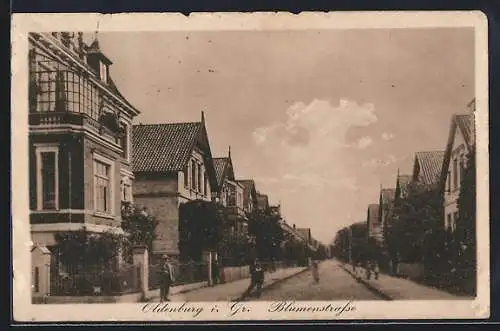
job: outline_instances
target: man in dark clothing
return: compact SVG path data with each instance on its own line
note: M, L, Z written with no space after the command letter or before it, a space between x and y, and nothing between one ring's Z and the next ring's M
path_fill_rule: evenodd
M255 261L250 265L250 269L251 281L250 285L243 295L242 294L242 299L243 299L249 296L254 288L257 287L256 296L260 297L261 293L261 289L264 281L264 272L261 264L259 260L255 258Z
M165 255L162 262L160 273L160 300L161 302L165 301L169 301L168 297L169 293L170 287L174 280L173 272L173 268L170 262L170 258L169 257Z

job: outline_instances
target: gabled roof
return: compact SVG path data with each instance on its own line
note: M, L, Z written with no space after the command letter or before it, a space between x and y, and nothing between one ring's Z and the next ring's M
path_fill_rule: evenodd
M267 195L263 194L257 193L257 204L259 208L263 208L264 209L269 207L269 200Z
M255 190L255 184L254 180L246 179L242 179L244 180L238 179L240 180L235 180L239 183L243 185L246 189Z
M213 158L213 160L216 176L218 187L221 187L224 179L224 175L226 168L226 167L229 162L229 158L225 157L221 157L223 158Z
M440 170L440 185L443 189L446 181L450 159L454 141L455 135L457 128L460 130L464 139L467 150L470 154L474 150L475 146L475 130L474 113L467 114L459 114L453 115L451 122L447 144L443 159L442 166Z
M190 122L188 123L179 123L136 125L133 126L132 139L132 163L134 172L161 172L182 171L190 157L197 140L202 132L202 122Z
M422 152L417 152L415 155L413 178L414 181L422 180L424 184L429 185L433 185L439 182L440 175L443 163L444 155L444 151L426 151Z

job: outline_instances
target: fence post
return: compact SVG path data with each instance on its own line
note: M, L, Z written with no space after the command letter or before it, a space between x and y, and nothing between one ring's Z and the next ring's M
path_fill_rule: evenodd
M140 288L143 300L147 300L149 296L149 286L148 282L149 278L149 260L148 251L147 247L143 246L137 246L133 248L133 264L140 267L140 278L139 283L141 288Z
M31 250L32 265L32 297L40 297L44 299L50 295L50 280L51 252L44 246L39 245L35 245ZM36 284L33 283L34 281L39 282Z

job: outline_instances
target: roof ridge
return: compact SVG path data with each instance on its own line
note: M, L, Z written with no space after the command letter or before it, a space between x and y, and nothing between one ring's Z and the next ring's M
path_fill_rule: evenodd
M192 122L180 122L162 123L149 123L145 124L141 123L137 124L133 124L133 126L137 127L142 126L161 126L174 125L193 124L202 124L202 122L198 121L194 121Z

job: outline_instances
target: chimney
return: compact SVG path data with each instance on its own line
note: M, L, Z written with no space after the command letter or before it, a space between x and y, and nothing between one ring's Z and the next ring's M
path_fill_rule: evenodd
M294 223L293 225L293 229L295 230L296 229L296 225Z

